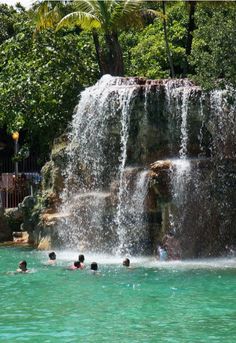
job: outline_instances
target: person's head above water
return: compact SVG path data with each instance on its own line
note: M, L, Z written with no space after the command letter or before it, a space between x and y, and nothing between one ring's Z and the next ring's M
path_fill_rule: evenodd
M98 270L98 264L96 262L92 262L91 265L91 270L96 271Z
M26 271L27 269L27 262L24 260L19 262L19 267L22 271Z
M123 266L129 267L130 265L130 261L127 257L123 262Z
M49 259L52 260L56 260L56 256L55 252L51 252L50 254L49 252Z
M75 266L78 270L80 267L80 262L79 261L75 261L74 264L74 268Z
M78 258L79 262L83 263L85 259L84 255L82 254L80 254Z

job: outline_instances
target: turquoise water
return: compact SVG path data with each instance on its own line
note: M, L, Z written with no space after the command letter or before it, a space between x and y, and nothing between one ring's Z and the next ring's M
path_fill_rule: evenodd
M43 265L47 260L47 253L28 249L7 248L3 247L0 250L0 273L1 277L0 290L1 311L0 316L0 342L97 342L118 342L122 343L131 342L206 343L213 342L232 343L236 341L236 259L225 259L201 261L177 262L158 262L149 258L131 259L133 269L127 269L121 265L122 259L102 256L91 257L86 255L87 268L94 258L99 264L100 273L95 275L90 273L89 269L73 271L63 269L78 257L78 252L58 252L58 266L50 267ZM32 272L28 274L8 274L5 272L17 270L18 260L26 259Z

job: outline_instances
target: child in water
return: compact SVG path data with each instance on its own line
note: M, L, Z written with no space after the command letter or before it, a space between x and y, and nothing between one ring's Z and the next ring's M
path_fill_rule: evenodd
M83 254L80 254L78 258L78 260L80 263L80 269L84 269L85 268L85 264L84 263L85 258Z
M56 265L56 256L55 252L51 252L50 254L49 252L49 259L47 264L50 265Z
M15 271L18 273L26 273L30 272L27 268L27 262L24 260L19 262L19 268Z
M96 262L92 262L91 265L91 272L95 273L98 272L98 264Z
M68 267L67 269L70 270L76 270L81 269L81 265L79 261L75 261L73 265Z
M123 262L123 266L128 267L130 267L130 262L129 258L126 258Z

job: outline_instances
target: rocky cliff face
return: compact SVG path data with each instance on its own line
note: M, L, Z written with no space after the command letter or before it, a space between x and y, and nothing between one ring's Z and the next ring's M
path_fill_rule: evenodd
M12 239L12 230L7 222L6 218L5 218L3 210L0 209L0 242L11 241Z
M43 181L41 199L38 203L38 224L31 229L31 239L39 246L46 247L50 245L71 246L98 251L126 253L154 253L158 245L169 239L169 246L178 246L178 254L170 250L170 255L186 257L215 256L225 252L227 247L236 245L235 210L236 199L234 190L236 185L235 169L236 145L235 90L215 91L207 94L187 80L163 80L159 81L134 78L130 79L106 77L83 93L72 123L72 129L68 136L56 142L52 152L51 160L43 167Z

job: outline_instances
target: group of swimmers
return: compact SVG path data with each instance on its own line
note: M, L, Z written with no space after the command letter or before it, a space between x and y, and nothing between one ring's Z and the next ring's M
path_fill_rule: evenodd
M65 269L72 270L81 270L85 268L85 266L84 262L85 258L83 254L81 254L78 256L78 260L73 263L73 265L72 265ZM21 273L27 273L31 271L28 269L27 268L27 262L24 260L19 262L18 268L16 271L16 272ZM50 252L48 256L49 256L49 261L48 259L47 265L52 265L50 266L56 265L56 253L54 252ZM97 272L98 270L98 266L97 262L92 262L90 266L90 270L93 272ZM123 262L123 266L128 267L130 267L130 261L127 257Z

